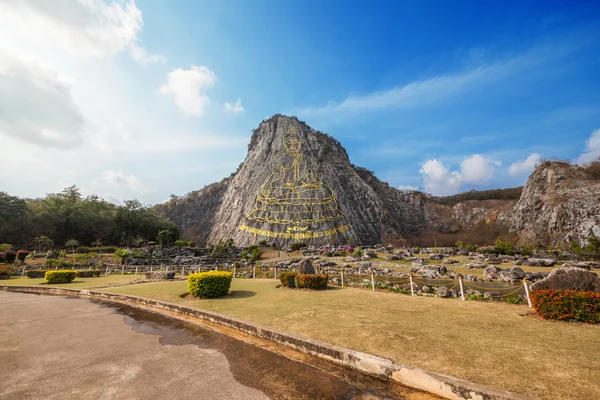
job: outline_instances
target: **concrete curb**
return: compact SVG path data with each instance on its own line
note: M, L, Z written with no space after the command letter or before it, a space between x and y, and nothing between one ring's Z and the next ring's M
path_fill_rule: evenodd
M0 286L0 290L28 293L82 297L141 306L155 310L162 310L201 319L215 323L290 347L296 350L334 362L385 380L390 379L403 385L418 389L454 400L531 400L533 398L488 387L460 379L420 369L394 363L386 359L282 331L244 320L208 311L136 296L113 293L65 288L24 286Z

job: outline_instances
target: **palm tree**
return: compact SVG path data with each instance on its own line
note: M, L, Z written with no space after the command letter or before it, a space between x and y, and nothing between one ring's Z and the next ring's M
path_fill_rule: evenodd
M79 246L79 242L77 240L73 239L69 239L65 244L66 247L72 249L72 253L74 253L74 248Z

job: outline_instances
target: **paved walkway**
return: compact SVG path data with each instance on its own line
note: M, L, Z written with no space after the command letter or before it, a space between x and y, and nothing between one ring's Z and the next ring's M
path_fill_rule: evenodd
M155 313L123 305L114 305L81 299L0 292L0 399L264 399L268 398L295 399L365 399L388 398L429 399L429 395L398 388L368 377L352 383L309 366L289 359L261 348L189 323Z

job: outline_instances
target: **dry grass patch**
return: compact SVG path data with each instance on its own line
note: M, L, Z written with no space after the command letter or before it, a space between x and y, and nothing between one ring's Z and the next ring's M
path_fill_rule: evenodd
M484 302L463 302L459 300L418 297L350 288L334 288L324 291L302 291L277 289L275 280L251 280L233 279L230 296L218 299L200 300L179 297L187 291L186 282L153 283L134 285L110 289L106 291L130 294L206 309L246 319L334 344L388 358L397 362L544 399L600 398L600 326L544 321L534 317L526 306Z

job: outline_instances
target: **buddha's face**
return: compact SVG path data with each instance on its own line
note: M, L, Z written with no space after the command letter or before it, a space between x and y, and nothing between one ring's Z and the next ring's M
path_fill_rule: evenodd
M287 152L292 153L298 153L300 150L301 143L298 137L296 136L287 136L284 140L284 146Z

